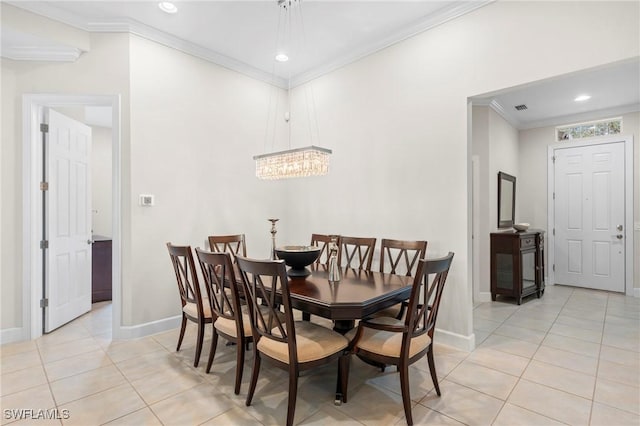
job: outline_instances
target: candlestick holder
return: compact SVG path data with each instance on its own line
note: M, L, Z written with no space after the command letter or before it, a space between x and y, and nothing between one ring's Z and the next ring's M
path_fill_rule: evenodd
M270 260L274 260L278 259L276 255L276 242L275 238L277 231L276 226L276 222L280 220L276 218L267 219L272 223L272 226L270 232L272 236L272 245L271 249Z

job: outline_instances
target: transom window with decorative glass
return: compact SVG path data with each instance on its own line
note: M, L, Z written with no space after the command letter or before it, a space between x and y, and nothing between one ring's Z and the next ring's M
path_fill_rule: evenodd
M561 141L582 138L617 134L621 133L622 125L622 118L614 118L602 120L556 127L557 141Z

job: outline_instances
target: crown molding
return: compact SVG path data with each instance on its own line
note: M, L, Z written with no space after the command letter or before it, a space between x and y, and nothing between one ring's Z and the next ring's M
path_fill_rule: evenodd
M291 87L295 87L308 82L345 66L400 42L466 14L496 1L497 0L480 0L478 1L466 1L457 3L443 8L435 13L419 19L412 25L407 26L403 30L378 41L362 45L356 49L349 52L337 58L333 61L292 77L290 81Z
M472 106L483 106L488 107L495 111L499 115L513 127L517 129L521 129L522 123L514 117L508 113L504 108L497 100L489 98L482 99L476 99L472 100Z
M409 25L405 29L379 41L361 46L329 63L299 74L289 79L278 77L252 66L219 53L131 20L88 22L78 15L60 9L45 1L35 2L20 2L15 0L6 2L17 7L89 32L127 32L175 49L221 66L284 89L289 89L310 81L397 43L489 4L497 0L480 0L462 1L443 8L434 14L418 19L414 25Z
M79 49L71 47L59 46L20 47L11 46L2 48L1 56L8 59L19 61L37 61L60 62L75 62L83 52Z

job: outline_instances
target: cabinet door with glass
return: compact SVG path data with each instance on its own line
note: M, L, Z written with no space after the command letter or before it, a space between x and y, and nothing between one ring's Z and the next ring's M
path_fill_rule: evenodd
M531 230L526 232L506 231L491 234L491 289L492 301L496 300L498 295L516 298L518 304L522 303L523 298L535 294L540 298L544 290L544 269L542 251L542 237L543 231Z

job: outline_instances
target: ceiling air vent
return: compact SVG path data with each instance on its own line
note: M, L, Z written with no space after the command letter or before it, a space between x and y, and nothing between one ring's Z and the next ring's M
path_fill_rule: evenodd
M521 105L516 105L515 108L516 110L520 111L528 109L528 107L524 104L519 104Z

